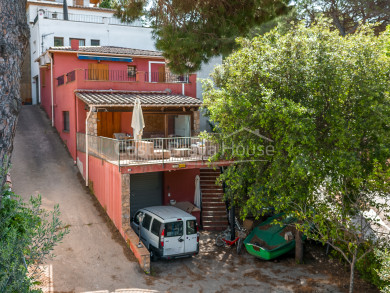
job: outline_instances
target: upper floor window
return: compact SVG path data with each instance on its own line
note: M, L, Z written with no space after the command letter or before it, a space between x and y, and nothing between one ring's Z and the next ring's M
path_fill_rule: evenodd
M69 44L70 43L71 45L71 41L74 40L78 40L79 42L79 46L85 46L85 39L70 38Z
M128 66L128 71L127 69L128 73L128 77L135 77L136 75L136 66L135 66L131 65L133 66Z
M54 37L54 47L64 46L64 38L62 37Z
M75 70L72 71L66 74L67 78L67 83L68 83L75 80L76 74L75 75Z
M100 40L95 40L91 39L91 46L100 46Z
M64 84L65 78L64 80L64 75L60 75L62 76L57 77L57 85L59 86Z

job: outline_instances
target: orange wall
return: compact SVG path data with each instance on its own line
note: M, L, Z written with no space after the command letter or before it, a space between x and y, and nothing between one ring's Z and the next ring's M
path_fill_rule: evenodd
M94 182L89 186L93 188L94 194L113 222L120 232L122 232L122 202L121 195L122 191L121 188L122 184L121 175L117 166L89 155L89 180Z
M133 130L131 126L132 116L132 112L122 112L121 115L121 132L129 134L133 134Z

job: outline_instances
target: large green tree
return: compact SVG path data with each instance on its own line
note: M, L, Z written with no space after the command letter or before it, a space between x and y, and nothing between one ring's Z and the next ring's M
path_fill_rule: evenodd
M300 16L311 22L315 22L321 14L331 19L334 26L339 30L340 34L344 36L355 32L359 25L368 23L377 24L376 30L377 32L384 31L387 25L390 24L390 1L386 0L297 0L295 3L300 14Z
M370 206L386 210L387 205L378 205L389 190L388 176L389 172L390 118L389 80L390 62L384 53L386 35L375 36L371 27L361 27L354 34L342 37L328 21L320 21L315 25L307 27L301 22L294 30L281 34L276 30L252 40L239 39L240 48L227 58L222 66L215 69L212 80L205 81L204 102L210 113L210 117L217 127L222 144L217 157L239 161L227 169L222 178L229 188L228 198L241 208L244 216L250 213L259 216L272 206L276 211L294 215L298 220L297 228L315 238L341 249L338 240L347 241L347 246L353 253L346 255L351 263L351 291L353 287L353 271L356 259L349 259L364 242L365 238L359 237L359 230L369 227L358 223L373 223L373 218L365 217ZM316 234L311 234L307 224L309 220L316 229ZM329 225L332 220L338 220L334 225ZM324 238L318 237L321 232Z
M123 21L131 21L143 16L148 20L153 28L157 47L169 61L171 70L180 73L197 71L203 62L207 62L211 57L230 53L235 44L235 38L239 36L245 36L253 27L269 20L288 11L287 4L288 0L213 0L209 1L197 0L118 0L115 5L117 11L116 15Z
M27 23L26 10L26 1L20 0L5 0L0 2L0 96L0 170L7 170L9 166L13 147L13 140L16 128L17 118L21 105L20 91L21 69L24 55L29 39L29 28ZM0 190L3 186L6 179L0 171Z

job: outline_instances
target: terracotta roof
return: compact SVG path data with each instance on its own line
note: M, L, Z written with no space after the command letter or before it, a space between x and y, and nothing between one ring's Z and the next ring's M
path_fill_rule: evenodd
M162 52L158 51L147 50L127 48L122 47L108 46L80 46L78 51L74 50L69 46L65 46L61 47L52 47L48 50L53 51L66 51L82 53L87 53L85 54L91 53L110 54L130 56L144 56L159 57L163 58Z
M113 106L124 107L122 106L132 107L136 98L139 98L141 102L141 106L147 107L170 106L182 107L187 106L199 107L203 104L199 99L178 94L171 94L167 92L153 92L119 91L107 91L103 90L99 91L95 90L76 90L75 92L76 96L87 104L93 106Z

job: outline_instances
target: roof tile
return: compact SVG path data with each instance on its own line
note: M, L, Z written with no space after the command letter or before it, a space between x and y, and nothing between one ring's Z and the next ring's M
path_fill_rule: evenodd
M167 92L146 92L124 91L108 91L86 90L76 90L75 93L77 97L89 105L114 106L133 106L136 98L139 98L141 102L141 106L181 106L192 106L199 107L203 104L199 99L178 94L170 94Z
M142 56L159 57L163 58L162 52L158 51L147 50L127 48L123 47L107 46L80 46L77 52L82 53L90 53L111 54L129 56ZM61 47L52 47L48 50L55 51L76 51L69 46L65 46Z

